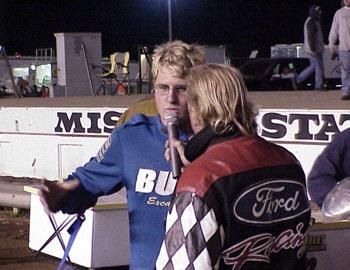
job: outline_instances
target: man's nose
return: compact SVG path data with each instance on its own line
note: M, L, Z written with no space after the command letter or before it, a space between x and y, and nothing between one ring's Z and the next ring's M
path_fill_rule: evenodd
M176 91L172 88L171 89L170 88L167 96L168 100L168 102L172 103L177 101L178 96Z

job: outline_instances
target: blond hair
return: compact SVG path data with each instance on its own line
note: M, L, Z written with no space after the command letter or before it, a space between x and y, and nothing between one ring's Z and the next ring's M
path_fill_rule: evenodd
M206 65L200 65L192 68L188 76L188 87L187 92L188 98L188 102L196 111L197 119L200 125L205 126L210 125L216 133L223 133L236 127L245 135L256 135L256 131L257 127L255 119L256 114L252 105L247 98L247 89L241 74L237 69L226 65L216 64L208 64Z
M179 40L175 40L177 41L168 42L161 45L155 49L153 56L152 70L153 80L155 81L159 72L167 72L176 76L183 78L188 75L190 68L196 65L203 64L204 62L204 53L201 46L190 44L185 43Z

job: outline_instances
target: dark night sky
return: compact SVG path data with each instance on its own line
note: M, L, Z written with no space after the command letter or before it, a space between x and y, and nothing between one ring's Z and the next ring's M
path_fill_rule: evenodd
M113 52L125 50L135 51L138 44L145 45L155 45L168 40L168 33L167 0L0 0L0 44L5 46L8 55L12 55L16 52L26 55L34 55L36 48L55 47L55 39L53 33L62 32L101 32L103 55L106 56ZM173 38L191 42L197 42L204 45L218 45L223 44L229 47L233 56L247 56L252 49L258 49L263 56L268 56L270 52L270 46L280 43L298 43L303 41L303 24L308 14L308 7L312 4L320 4L323 9L323 16L322 23L326 43L334 12L340 7L340 0L327 0L321 1L309 0L172 0Z

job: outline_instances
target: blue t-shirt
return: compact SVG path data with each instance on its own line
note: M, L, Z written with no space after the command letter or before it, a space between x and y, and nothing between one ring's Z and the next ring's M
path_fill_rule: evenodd
M129 215L130 237L130 269L154 269L157 256L163 239L166 213L171 200L171 196L175 188L176 180L172 177L170 163L164 159L165 145L167 137L164 131L165 127L161 124L159 116L147 117L143 115L136 115L125 124L115 129L98 154L82 167L77 168L72 176L80 180L81 184L78 195L73 193L65 203L63 211L70 213L80 211L80 208L85 208L95 203L97 196L106 195L113 193L125 187L127 191L127 199ZM180 140L188 139L185 134L181 132Z

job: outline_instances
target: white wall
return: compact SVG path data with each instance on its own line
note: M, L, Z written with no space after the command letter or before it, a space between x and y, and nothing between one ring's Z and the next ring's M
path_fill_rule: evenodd
M305 110L261 109L257 119L262 137L283 146L292 152L298 159L301 163L307 176L310 171L314 162L317 157L338 132L350 127L350 110Z
M108 137L111 129L115 126L118 116L107 117L109 114L120 115L126 108L9 108L1 108L0 113L0 157L0 175L8 175L16 177L24 177L45 178L53 180L60 179L65 176L78 166L82 165L98 152L100 147ZM60 121L59 114L66 115L68 120L75 116L76 121L65 127L63 121ZM107 118L110 122L105 123L104 118Z
M0 175L5 175L17 177L25 177L44 178L55 180L63 178L78 166L82 165L98 152L100 147L108 137L119 116L127 108L47 108L1 107L0 112ZM261 109L258 114L259 132L264 138L284 146L296 155L300 161L307 175L308 174L316 157L331 140L335 133L350 127L350 110L303 110Z

